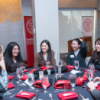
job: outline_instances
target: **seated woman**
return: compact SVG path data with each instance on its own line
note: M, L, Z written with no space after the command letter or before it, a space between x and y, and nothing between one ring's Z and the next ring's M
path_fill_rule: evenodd
M97 82L97 80L100 84L100 77L97 77L93 80L95 81L88 82L87 85L89 87L90 91L95 99L98 100L100 100L100 91L95 88L95 82Z
M92 55L88 64L89 65L90 64L94 64L96 70L100 70L100 38L98 38L95 42L95 47L96 49Z
M19 45L15 42L10 42L7 47L5 51L4 56L5 61L7 70L9 72L13 72L17 70L15 69L21 65L19 64L23 62L23 60L21 54Z
M6 69L3 55L3 47L0 43L0 92L3 92L7 90L8 86L8 78Z
M41 51L40 52L36 54L35 60L34 67L45 66L46 65L46 61L50 62L50 65L53 66L55 65L54 54L55 53L51 50L51 46L49 41L47 40L43 40L40 45L40 46Z
M68 56L67 57L67 65L74 65L74 61L77 60L79 61L79 67L86 67L85 59L87 55L87 51L86 44L83 40L82 42L82 39L79 39L77 38L72 41L72 46L71 44L73 51L69 52Z

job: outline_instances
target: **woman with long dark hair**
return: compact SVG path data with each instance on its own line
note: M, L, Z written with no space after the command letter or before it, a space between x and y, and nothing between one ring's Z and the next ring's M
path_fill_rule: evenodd
M46 61L49 61L51 66L54 66L55 64L54 56L54 52L51 50L51 46L49 41L47 40L43 40L40 45L41 52L40 50L40 52L36 54L35 60L34 67L45 66L46 65Z
M7 47L5 51L4 56L5 61L7 70L8 72L12 72L16 71L16 68L19 67L21 62L23 62L23 60L21 54L19 45L15 42L10 42Z
M74 65L74 61L77 60L79 61L79 67L86 67L85 59L87 55L87 51L86 44L82 39L80 39L77 38L73 40L71 45L73 50L69 52L68 56L67 57L67 65Z
M90 60L88 64L89 65L90 64L94 64L96 70L100 70L100 38L98 38L95 42L95 47L96 49L92 55Z

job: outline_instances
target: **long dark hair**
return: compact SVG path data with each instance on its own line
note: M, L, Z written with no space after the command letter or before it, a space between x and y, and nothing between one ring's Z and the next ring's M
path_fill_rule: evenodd
M12 51L15 45L17 45L19 49L19 51L18 56L15 57L17 65L18 67L19 65L19 63L23 61L22 60L20 49L20 46L15 42L10 42L7 46L7 47L4 53L4 57L7 69L11 70L13 67L13 63L12 56L13 58Z
M74 38L76 39L73 39L73 41L75 41L79 44L77 45L81 45L81 42L79 38Z
M43 61L43 52L41 48L42 44L45 43L47 44L49 48L47 52L48 53L47 60L47 61L51 60L51 46L49 41L47 40L43 40L40 45L41 52L40 50L41 61L42 59Z
M97 52L97 50L94 51L94 56L93 60L96 62L100 61L99 60L100 52ZM95 42L95 46L96 44L97 42L100 46L100 38L98 38Z

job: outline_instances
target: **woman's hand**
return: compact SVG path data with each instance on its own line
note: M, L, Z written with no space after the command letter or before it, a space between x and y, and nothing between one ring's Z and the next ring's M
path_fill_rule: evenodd
M0 61L0 67L3 69L1 70L6 70L5 65L4 57L2 57L2 59Z
M97 78L94 78L93 82L94 80L94 84L97 80L98 81L100 82L100 77L95 77Z
M91 92L95 89L95 86L93 81L89 82L88 81L87 85L89 88Z
M78 39L82 42L84 40L80 39Z

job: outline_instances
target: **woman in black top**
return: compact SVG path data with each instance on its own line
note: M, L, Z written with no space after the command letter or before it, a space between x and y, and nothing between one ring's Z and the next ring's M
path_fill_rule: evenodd
M19 64L23 62L23 60L21 54L19 45L15 42L10 42L7 47L5 51L4 56L5 61L7 70L9 72L13 72L17 70L15 69L21 65Z
M79 61L79 67L86 67L85 59L87 55L87 51L86 44L83 40L82 42L82 39L79 39L77 38L72 41L72 46L71 44L73 51L69 52L68 56L67 57L67 65L74 65L74 61L77 60Z
M100 38L98 38L95 42L95 47L96 49L92 55L90 60L88 64L89 65L90 64L94 64L96 70L100 70Z

